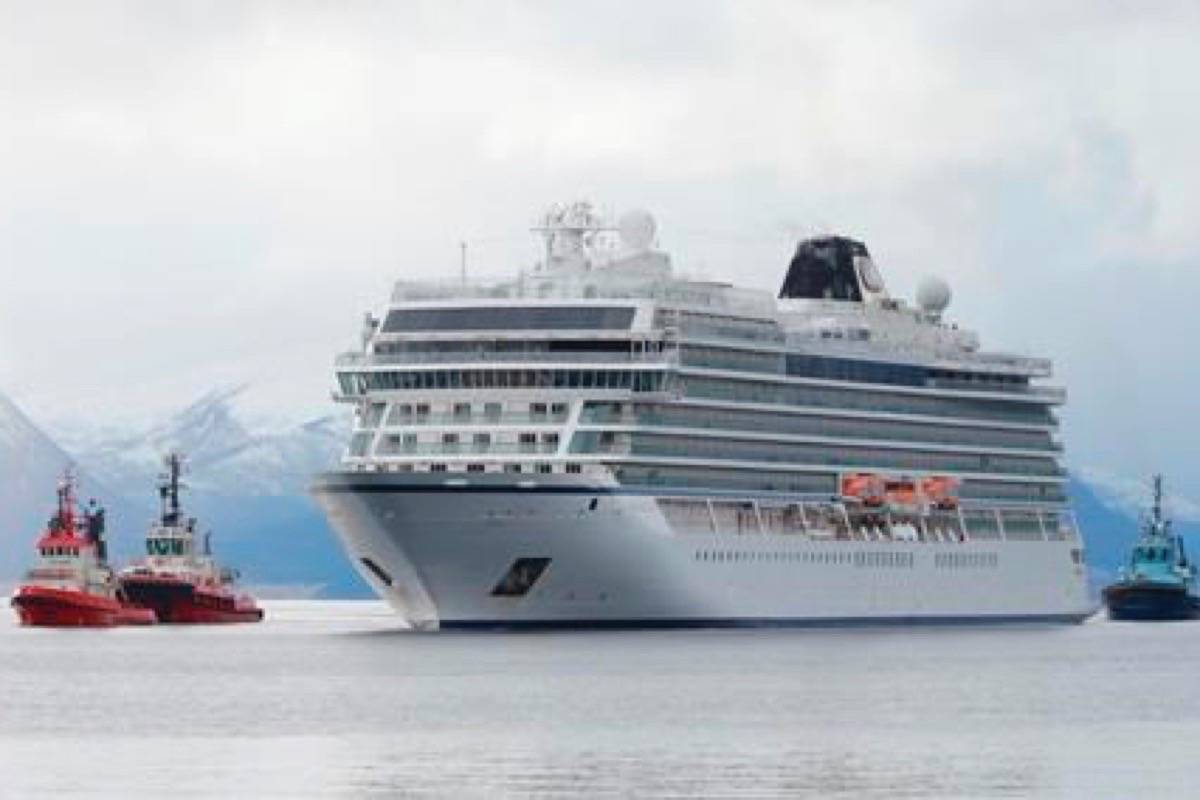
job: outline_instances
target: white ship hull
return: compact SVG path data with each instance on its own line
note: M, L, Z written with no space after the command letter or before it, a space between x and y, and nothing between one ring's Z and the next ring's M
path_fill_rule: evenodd
M413 627L637 627L923 623L1078 622L1095 611L1087 594L1085 569L1072 552L1078 541L1008 541L948 542L823 540L793 535L723 535L673 530L659 510L654 495L615 487L587 486L569 476L543 476L517 483L502 476L454 477L412 474L340 473L325 476L313 490L354 563L368 583ZM518 559L549 559L544 571L522 596L496 596L495 588Z

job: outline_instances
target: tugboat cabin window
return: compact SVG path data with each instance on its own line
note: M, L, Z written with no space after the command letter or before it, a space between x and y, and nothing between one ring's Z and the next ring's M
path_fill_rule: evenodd
M183 541L179 539L148 539L146 543L148 556L181 556L185 554Z

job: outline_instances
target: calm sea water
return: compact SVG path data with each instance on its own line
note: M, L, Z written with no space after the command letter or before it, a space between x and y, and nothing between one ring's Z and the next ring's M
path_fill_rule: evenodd
M63 631L18 629L11 621L0 622L0 797L31 796L586 796L1069 797L1200 796L1200 624L1133 625L1100 621L1060 628L543 633L506 635L405 633L377 603L271 603L268 622L260 626Z

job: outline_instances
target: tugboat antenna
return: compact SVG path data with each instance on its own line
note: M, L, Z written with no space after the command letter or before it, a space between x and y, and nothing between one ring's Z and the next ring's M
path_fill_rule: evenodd
M178 453L172 452L164 460L169 472L164 477L165 482L159 486L159 492L162 503L162 517L164 524L173 525L178 523L180 515L179 492L179 479L181 471L181 458Z
M1153 482L1154 502L1152 512L1153 525L1156 533L1162 532L1162 485L1163 481L1162 474L1160 473L1154 475Z

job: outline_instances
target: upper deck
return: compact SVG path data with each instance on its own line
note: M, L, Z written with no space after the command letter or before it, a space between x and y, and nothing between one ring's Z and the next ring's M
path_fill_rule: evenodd
M829 493L846 470L958 476L965 497L1002 502L1061 503L1063 475L1053 406L1065 400L1063 389L1040 382L1051 373L1048 360L980 351L977 335L943 320L949 292L941 283L925 284L914 306L888 295L880 274L861 243L830 237L801 243L778 297L768 292L678 276L667 255L653 248L652 223L643 215L612 229L589 215L589 208L568 207L539 229L546 238L546 257L531 269L492 283L398 283L384 314L365 319L361 350L337 358L338 399L356 405L355 424L343 463L350 469L418 472L603 475L625 484L702 487L707 491L748 490Z
M879 272L860 243L832 236L801 243L778 298L767 292L677 276L667 255L652 248L653 223L646 214L621 223L625 228L605 226L586 205L558 209L539 230L546 238L545 259L511 279L491 282L397 282L383 319L367 318L361 351L343 354L336 363L340 370L477 364L483 362L546 364L604 364L646 362L834 379L867 379L890 372L886 368L917 367L924 371L900 382L914 386L1063 401L1063 390L1030 382L1052 374L1049 359L980 351L977 334L943 320L950 290L938 281L924 283L915 307L889 295ZM815 371L800 368L805 355L821 361Z

